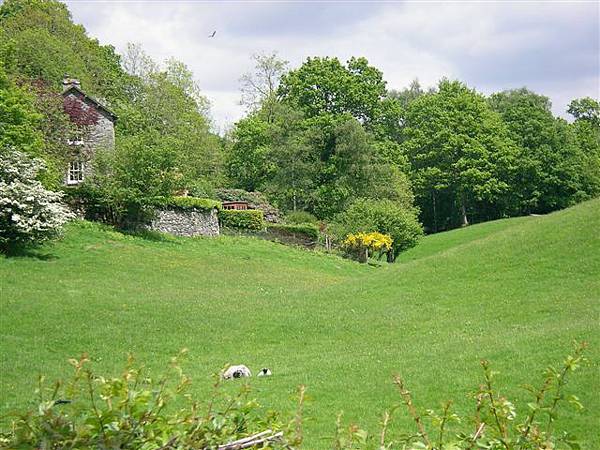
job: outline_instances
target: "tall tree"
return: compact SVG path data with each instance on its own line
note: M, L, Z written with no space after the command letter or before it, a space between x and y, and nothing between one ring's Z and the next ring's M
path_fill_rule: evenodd
M590 97L586 98L573 100L568 107L568 111L575 119L572 127L576 137L577 144L582 154L583 161L582 174L582 189L590 196L596 196L600 194L600 103Z
M324 58L316 57L307 59L300 68L290 71L282 77L279 93L284 101L294 104L303 110L307 117L312 117L324 114L349 114L363 124L367 124L374 121L379 116L381 103L386 93L382 72L370 65L365 58L351 58L345 66L336 58Z
M583 155L577 144L573 131L563 119L555 118L551 111L551 104L548 98L523 88L493 94L489 99L490 106L501 115L509 130L511 139L515 141L519 149L513 185L513 194L515 201L515 213L528 213L533 212L544 213L566 207L586 197L582 181Z
M271 120L274 112L277 91L281 78L287 69L288 61L281 59L275 51L269 54L256 54L252 55L252 59L255 65L253 71L243 74L240 80L240 88L242 95L241 100L241 104L245 106L248 112L254 112L262 108L265 111L267 120Z
M576 121L586 121L597 127L600 127L600 103L596 100L589 97L575 99L569 104L567 112L573 116Z
M269 122L265 121L258 114L251 114L238 122L228 138L230 142L226 149L225 164L227 174L233 186L250 191L260 190L272 174L273 166L271 154L271 146L272 142Z
M158 72L159 70L158 66L154 60L147 54L139 43L134 43L128 42L124 53L121 58L121 62L124 70L129 74L144 80L148 80L151 75Z
M74 24L70 12L65 4L54 0L6 0L0 7L0 27L3 31L3 41L0 47L0 58L7 62L7 69L12 74L16 74L32 79L42 79L58 91L65 74L79 79L89 94L106 99L123 98L123 72L120 66L120 59L112 46L102 46L94 39L88 37L83 26Z
M449 218L444 217L441 221L453 225L457 217L462 226L469 224L469 213L477 216L480 212L477 208L480 203L497 203L509 189L509 172L514 156L514 147L499 116L490 109L483 96L457 81L442 80L439 84L439 92L421 96L410 104L406 112L403 147L411 163L412 175L421 205L431 210L427 225L432 229L440 220L438 216L441 205L446 211L453 210Z

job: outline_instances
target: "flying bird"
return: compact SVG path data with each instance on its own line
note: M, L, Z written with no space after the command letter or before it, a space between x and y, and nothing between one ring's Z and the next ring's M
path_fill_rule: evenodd
M211 38L215 37L216 33L216 30L212 32L213 33L208 36L210 38Z

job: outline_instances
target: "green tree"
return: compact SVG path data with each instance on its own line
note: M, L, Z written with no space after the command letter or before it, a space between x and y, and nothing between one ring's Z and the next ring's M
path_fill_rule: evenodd
M585 158L578 145L573 129L563 120L553 116L549 99L523 88L493 94L489 99L490 106L501 115L508 128L511 138L518 146L519 152L515 162L515 177L512 183L513 197L515 201L513 206L514 212L519 214L534 212L543 213L566 207L586 197L582 177Z
M0 59L6 60L10 72L32 79L43 79L57 90L61 88L61 83L65 74L78 78L88 93L97 97L108 98L121 98L123 94L122 71L120 65L120 59L112 46L101 46L97 40L88 37L83 26L74 24L66 5L56 0L6 0L0 7L0 27L3 35L4 45L0 45Z
M318 148L322 137L318 129L305 120L302 114L285 104L279 104L273 117L270 133L271 150L269 156L271 167L271 176L265 184L265 189L273 201L281 208L287 211L309 210L314 213L314 201L321 164Z
M8 148L18 149L32 156L41 156L44 142L42 133L39 129L43 116L35 110L35 97L24 89L16 86L9 78L0 61L0 150Z
M318 130L319 135L317 149L320 149L320 169L318 177L318 184L315 194L313 210L318 217L329 218L346 207L354 198L367 196L371 184L371 169L375 154L368 135L356 119L349 117L344 119L332 120L325 127L321 119L312 125L313 130ZM327 133L328 126L332 127L331 133Z
M600 127L600 103L596 100L589 97L579 99L575 99L569 104L567 112L573 116L576 121L586 121L597 127Z
M386 93L382 72L370 65L365 58L351 58L345 66L336 58L316 57L307 59L300 68L290 71L282 77L279 89L279 94L283 100L299 107L307 117L312 117L325 114L335 115L348 114L366 125L376 120L380 113L380 107Z
M100 219L124 228L136 228L151 219L155 205L166 197L170 197L176 189L180 187L176 165L177 153L169 147L157 132L141 134L121 141L115 151L104 151L95 156L93 173L79 189L79 194L86 203L86 208L92 218Z
M403 148L410 161L412 169L412 178L416 188L420 204L431 211L427 225L435 230L440 207L451 216L445 220L452 227L457 221L463 226L469 223L468 214L479 215L478 206L483 203L492 204L499 202L509 189L509 174L514 158L514 146L499 115L493 112L486 103L484 97L457 81L442 80L439 84L439 92L422 95L411 103L406 111Z
M583 164L581 176L583 185L582 189L590 196L596 196L600 194L600 104L596 101L590 98L584 98L571 101L567 111L574 116L575 120L572 126L576 138L577 144L582 154Z
M249 191L260 190L272 174L273 168L271 157L271 135L269 123L265 121L257 114L251 114L237 123L230 136L230 143L226 150L225 163L227 175L234 186Z

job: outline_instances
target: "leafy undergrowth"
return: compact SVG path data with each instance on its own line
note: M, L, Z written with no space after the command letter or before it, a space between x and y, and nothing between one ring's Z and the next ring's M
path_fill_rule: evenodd
M472 409L470 393L480 380L479 359L490 359L503 375L497 388L517 403L529 401L529 393L519 386L532 382L532 376L570 351L573 340L589 341L589 362L567 387L568 393L579 395L584 411L561 410L564 420L560 426L583 438L583 449L600 447L595 429L599 419L600 397L598 386L600 291L600 201L596 200L547 216L503 220L427 237L418 246L402 255L396 264L376 269L330 256L249 238L179 239L149 235L144 238L124 235L95 224L79 223L70 226L64 239L21 257L0 259L1 411L5 413L35 401L33 391L39 372L51 379L66 377L65 360L88 352L96 373L118 373L128 352L147 363L149 373L160 373L164 360L186 346L191 353L184 369L194 380L191 395L205 399L211 391L211 375L228 363L244 363L254 370L269 366L273 377L251 379L252 396L259 398L265 407L293 413L297 385L307 385L305 448L329 448L338 411L344 411L343 424L357 422L365 429L378 430L382 412L401 401L391 376L398 372L410 386L416 407L431 407L453 398L455 411L463 415ZM389 430L412 429L410 416L398 409Z

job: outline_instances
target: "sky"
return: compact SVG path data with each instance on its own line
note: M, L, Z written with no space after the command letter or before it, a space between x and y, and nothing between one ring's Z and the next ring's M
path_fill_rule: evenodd
M383 73L389 89L402 89L417 77L423 87L433 86L443 77L459 80L485 94L524 86L551 99L554 113L567 118L566 107L572 99L587 96L600 98L600 2L480 1L445 2L417 1L157 1L66 0L75 22L80 23L103 44L111 44L122 54L128 42L139 43L152 58L159 62L172 57L184 62L193 72L202 92L210 101L215 130L223 132L246 113L240 103L239 78L253 69L252 54L275 52L295 69L309 56L334 56L345 62L352 56L363 56ZM208 37L214 30L217 34L212 38Z

